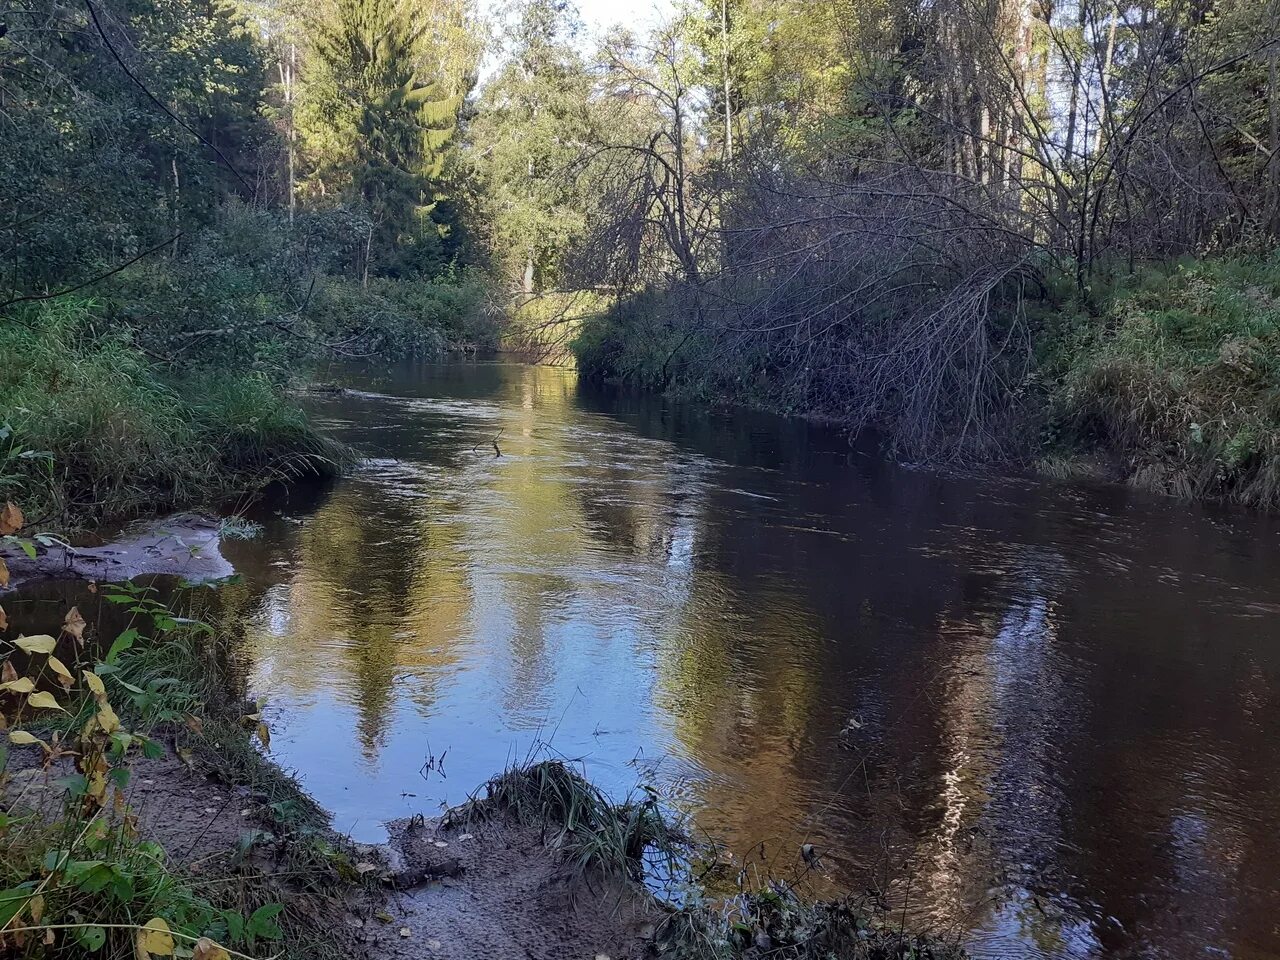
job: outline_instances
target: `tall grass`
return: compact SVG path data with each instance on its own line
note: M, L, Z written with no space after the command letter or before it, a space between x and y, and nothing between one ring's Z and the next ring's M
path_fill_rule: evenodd
M320 437L280 388L262 373L221 370L171 371L150 359L134 342L128 329L107 326L92 300L64 300L42 305L0 325L0 423L9 427L0 448L0 488L23 504L31 518L46 522L53 517L76 524L215 499L280 478L333 471L340 450Z
M1063 321L1048 342L1044 375L1051 407L1049 443L1054 452L1102 450L1115 459L1119 473L1136 486L1185 497L1218 497L1258 506L1280 506L1280 251L1268 256L1185 262L1140 273L1116 290L1102 316Z

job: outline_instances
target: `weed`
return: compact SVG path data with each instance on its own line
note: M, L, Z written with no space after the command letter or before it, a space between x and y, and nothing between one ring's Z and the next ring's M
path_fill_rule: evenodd
M654 789L643 786L640 794L617 804L562 760L550 759L513 765L481 787L483 795L449 813L446 822L502 814L513 815L520 823L537 827L544 832L544 840L560 851L581 877L596 872L615 878L643 879L650 870L672 875L690 847L685 833L664 810Z

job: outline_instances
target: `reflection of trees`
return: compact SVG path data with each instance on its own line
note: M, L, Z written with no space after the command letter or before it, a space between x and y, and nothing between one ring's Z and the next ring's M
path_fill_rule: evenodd
M802 838L818 843L834 876L859 888L888 875L922 912L1037 944L1046 954L1172 944L1194 927L1203 945L1265 940L1280 844L1270 827L1280 815L1278 779L1280 649L1259 640L1270 621L1238 618L1242 604L1277 602L1267 563L1245 564L1253 544L1224 547L1210 526L1148 518L1151 533L1139 540L1114 506L1031 487L988 489L881 466L810 430L742 416L727 420L655 404L575 406L571 377L527 367L447 386L475 403L351 401L381 426L365 440L388 459L337 488L305 525L268 530L267 542L227 547L270 555L230 597L257 608L248 642L279 689L357 702L366 751L383 738L398 696L430 717L457 670L483 671L505 722L516 726L565 693L557 678L598 668L592 656L614 643L642 684L652 670L658 726L670 733L707 826L741 852L767 838L771 855L791 857ZM485 445L500 431L501 459Z

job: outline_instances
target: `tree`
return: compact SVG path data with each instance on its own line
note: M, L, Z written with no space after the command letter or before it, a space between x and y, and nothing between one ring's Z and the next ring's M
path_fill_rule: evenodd
M495 258L526 296L557 282L565 250L581 235L589 199L587 188L574 177L571 166L579 157L587 133L591 78L575 43L582 27L573 6L565 0L520 0L504 10L503 63L484 87L469 137L473 166L484 182Z
M431 216L439 197L447 146L455 135L462 96L448 96L439 83L422 79L423 42L431 25L405 0L337 0L330 16L315 29L297 113L299 132L310 163L314 190L324 196L332 191L364 206L370 219L362 272L365 280L373 268L390 275L420 274L436 268L442 260L440 226Z

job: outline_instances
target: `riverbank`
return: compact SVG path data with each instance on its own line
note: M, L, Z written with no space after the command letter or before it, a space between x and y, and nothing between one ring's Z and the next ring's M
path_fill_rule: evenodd
M888 455L906 460L1029 469L1053 478L1108 480L1183 499L1224 500L1266 509L1280 508L1280 411L1274 389L1280 367L1280 255L1173 261L1099 284L1086 304L1051 280L1041 280L1037 297L1020 288L1014 306L1019 320L990 316L989 368L970 384L967 368L948 373L949 391L912 398L914 384L896 382L876 396L859 393L877 381L884 355L873 332L840 332L841 324L826 323L821 339L805 340L803 325L788 324L800 342L781 359L744 346L742 325L729 308L699 309L651 290L584 321L574 347L583 374L701 402L730 403L829 422L854 431L871 426L885 439ZM982 392L981 410L970 410L965 383ZM944 344L914 341L905 348L926 354Z
M881 924L853 903L807 903L781 884L717 901L686 887L679 908L655 898L642 882L649 868L693 851L650 790L616 804L563 762L552 760L516 765L479 788L474 799L431 820L420 815L390 824L388 844L357 845L334 832L326 815L293 777L272 763L262 705L245 702L228 637L194 620L178 616L147 587L101 585L53 625L0 617L4 665L3 707L8 739L0 780L4 807L0 843L0 937L27 957L118 955L199 957L420 958L511 960L567 957L664 958L846 957L960 957L956 947Z

